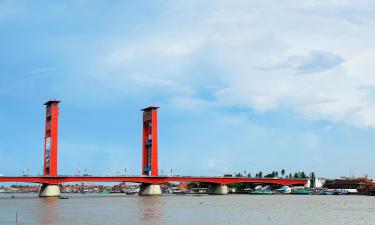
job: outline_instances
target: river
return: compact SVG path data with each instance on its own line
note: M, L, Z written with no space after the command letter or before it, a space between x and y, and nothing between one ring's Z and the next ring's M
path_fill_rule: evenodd
M84 195L78 194L65 195L70 199L46 198L40 198L35 194L14 194L15 198L11 198L12 194L0 194L0 225L16 224L16 212L19 225L28 224L43 224L76 225L82 224L97 225L132 225L136 224L151 225L165 224L170 225L226 225L235 224L258 225L375 225L375 197L361 196L305 196L283 195L264 196L248 195L235 195L215 196L205 195L199 196L185 195L168 195L157 197L128 196L124 194L88 194Z

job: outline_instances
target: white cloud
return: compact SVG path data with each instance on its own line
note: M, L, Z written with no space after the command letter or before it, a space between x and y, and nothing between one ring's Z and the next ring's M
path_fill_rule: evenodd
M372 26L375 20L375 4L371 1L363 1L359 3L351 1L317 1L311 0L306 2L284 1L282 5L272 2L227 1L202 2L195 4L184 1L169 5L166 13L160 13L164 17L151 25L158 28L143 26L144 32L137 33L139 39L114 38L107 43L109 50L99 57L95 57L91 60L95 70L101 72L93 74L94 79L108 87L121 91L135 90L135 93L151 93L168 95L171 103L183 108L218 107L242 107L262 112L284 108L298 112L309 118L320 119L349 123L359 126L375 127L375 115L373 111L375 100L372 93L375 87L374 65L372 61L375 55L375 31ZM206 67L216 67L226 72L212 74L203 72L193 66L198 62L208 58L212 64ZM208 100L198 92L202 85L198 78L208 76L205 84L219 86L210 94L214 97Z

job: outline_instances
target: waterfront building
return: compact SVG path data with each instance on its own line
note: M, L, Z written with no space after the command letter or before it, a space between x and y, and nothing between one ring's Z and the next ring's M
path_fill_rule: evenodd
M316 188L322 188L324 185L326 181L326 179L324 178L315 178L313 183L313 187Z
M330 189L340 189L357 190L359 194L368 194L375 193L375 184L372 179L369 179L365 177L366 178L347 178L328 180L326 181L324 187Z

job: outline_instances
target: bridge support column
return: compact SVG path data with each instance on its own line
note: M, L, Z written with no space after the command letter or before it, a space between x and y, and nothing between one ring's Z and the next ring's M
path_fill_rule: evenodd
M158 184L152 184L142 183L140 186L140 188L139 195L144 196L160 196L162 194L160 185Z
M214 184L210 186L208 190L208 194L215 195L224 195L228 194L228 186L226 185Z
M39 197L59 197L60 195L60 189L59 185L45 184L43 184L40 189L39 193Z

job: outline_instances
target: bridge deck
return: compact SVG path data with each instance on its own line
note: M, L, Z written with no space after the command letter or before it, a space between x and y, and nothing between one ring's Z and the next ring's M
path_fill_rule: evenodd
M204 182L211 183L220 184L224 185L234 183L258 183L267 184L290 185L303 185L307 183L307 179L291 179L269 178L258 178L236 177L201 177L179 176L12 176L2 176L0 178L0 182L22 182L35 183L56 184L74 182L123 182L144 183L157 184L171 182Z

